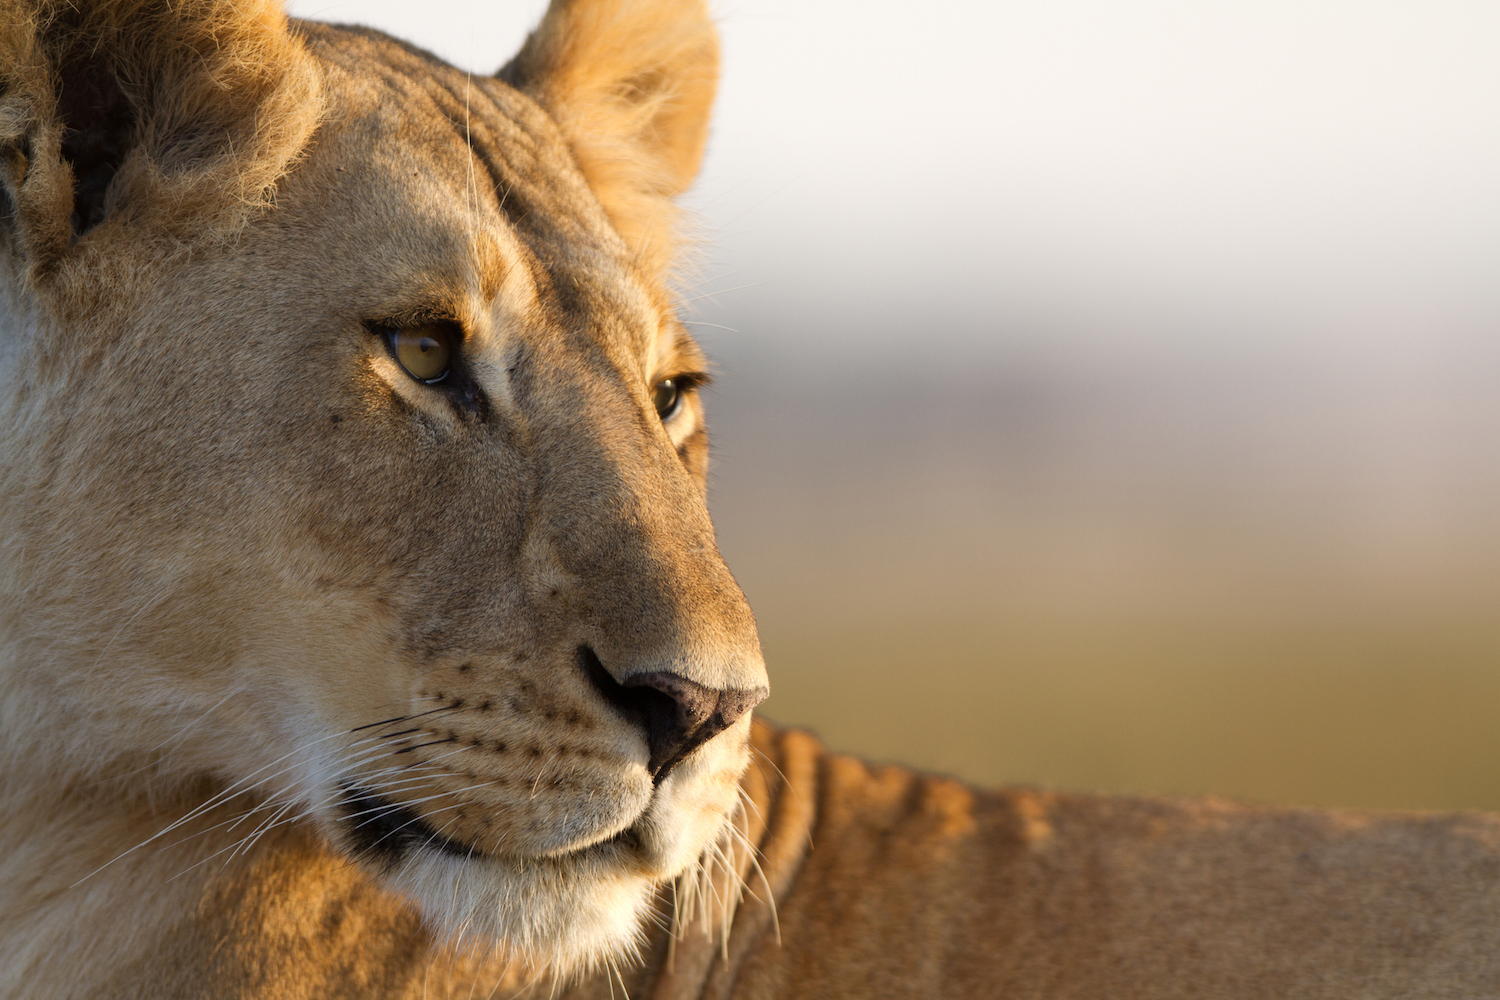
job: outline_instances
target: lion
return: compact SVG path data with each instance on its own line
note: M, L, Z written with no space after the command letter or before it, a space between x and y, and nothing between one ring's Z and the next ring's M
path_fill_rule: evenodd
M370 29L289 21L272 0L0 0L0 753L0 995L20 998L391 998L503 996L840 997L1482 996L1500 994L1500 817L1251 808L1227 803L990 790L830 754L812 737L751 718L769 688L752 612L718 552L706 505L705 359L679 319L671 288L682 247L674 204L701 162L717 77L717 36L702 0L555 0L518 54L494 76L475 77Z

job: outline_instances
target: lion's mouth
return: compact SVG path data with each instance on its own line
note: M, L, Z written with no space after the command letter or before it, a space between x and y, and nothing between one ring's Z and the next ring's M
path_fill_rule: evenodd
M414 809L388 799L352 783L342 782L340 786L343 827L349 836L351 852L386 869L394 867L414 851L432 851L467 860L481 860L491 856L475 845L461 842L445 835ZM640 839L637 829L633 824L608 837L559 854L548 854L551 859L581 858L615 849L639 847Z

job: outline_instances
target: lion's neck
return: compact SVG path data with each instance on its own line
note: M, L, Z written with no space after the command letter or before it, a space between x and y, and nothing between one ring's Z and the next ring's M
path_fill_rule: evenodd
M90 994L103 981L113 981L131 965L148 959L176 929L195 914L213 870L206 865L187 870L182 852L155 849L176 839L170 836L146 843L172 819L171 805L146 801L126 802L81 783L25 775L7 782L0 826L0 896L9 901L0 914L0 995L65 997ZM202 829L183 830L211 843Z
M157 997L332 995L420 996L416 985L438 951L416 915L370 882L359 869L327 851L313 832L296 823L269 831L247 850L235 851L263 814L236 828L236 811L228 808L172 826L189 815L188 796L160 801L105 799L84 789L23 796L11 787L0 851L0 896L8 900L0 920L0 995L63 997L136 994ZM446 964L439 977L464 974L492 983L502 974L460 961Z

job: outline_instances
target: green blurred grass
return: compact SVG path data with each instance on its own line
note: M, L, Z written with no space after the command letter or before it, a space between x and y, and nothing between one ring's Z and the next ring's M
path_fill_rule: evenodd
M780 615L762 621L762 637L775 691L761 712L776 721L812 727L836 748L954 774L979 783L1034 783L1071 789L1192 794L1210 792L1265 802L1381 807L1500 809L1500 621L1473 613L1448 618L1389 615L1285 621L1062 620L1048 617L932 616L917 620L791 621Z
M1342 357L1322 369L1270 348L1240 362L1141 357L1119 372L1070 362L985 366L915 352L892 369L853 370L840 358L829 377L744 341L711 399L716 458L711 498L721 549L754 606L772 680L764 716L817 730L833 748L955 774L980 783L1025 782L1079 790L1225 795L1254 801L1327 805L1500 810L1500 402L1486 367L1434 368L1422 377L1355 378Z

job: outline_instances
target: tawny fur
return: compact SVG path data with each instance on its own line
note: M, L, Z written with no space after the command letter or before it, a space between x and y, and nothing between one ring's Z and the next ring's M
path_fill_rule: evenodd
M710 111L716 91L719 50L716 31L700 8L689 17L679 5L651 0L554 3L521 50L501 71L499 76L535 97L559 123L583 169L593 181L611 221L649 270L663 273L676 263L678 211L670 199L687 188L698 172L706 140Z
M1248 809L1225 804L990 791L829 755L808 736L737 721L654 785L641 726L606 705L584 651L618 681L649 671L736 691L765 684L753 617L717 552L705 504L707 441L698 397L659 415L651 387L704 368L665 291L674 251L671 201L701 159L714 83L716 38L700 0L561 0L499 78L473 78L373 31L287 22L264 2L0 2L0 810L0 997L456 998L481 996L810 997L1482 996L1500 994L1500 818ZM437 387L403 373L382 332L427 324L458 330L461 368ZM81 177L67 156L95 126L117 158ZM377 838L359 818L390 820Z
M286 29L286 17L275 0L254 0L233 4L194 0L171 4L141 0L71 3L60 0L5 0L0 7L0 145L30 224L22 228L34 266L44 266L64 256L69 238L55 208L70 199L74 178L57 153L62 123L58 115L58 80L84 67L117 80L141 122L129 153L110 187L111 225L135 224L183 244L231 231L272 196L275 183L309 139L322 111L318 69Z

